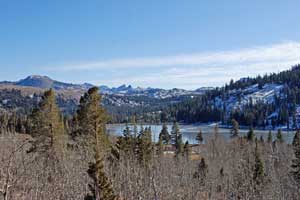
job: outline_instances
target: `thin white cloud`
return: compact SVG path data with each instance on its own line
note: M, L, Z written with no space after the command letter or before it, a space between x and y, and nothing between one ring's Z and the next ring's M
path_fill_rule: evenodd
M149 86L153 87L174 88L196 89L197 88L207 86L221 86L226 83L227 83L232 79L237 80L242 77L253 77L259 75L263 75L272 72L278 72L283 70L288 69L293 65L299 62L300 64L300 60L298 61L294 61L282 62L280 65L276 62L262 62L258 64L252 64L251 66L235 65L218 67L198 68L182 68L166 70L161 70L155 73L147 74L148 75L135 76L127 75L123 77L117 77L114 79L104 79L97 81L99 82L111 85L116 86L126 83L127 84L133 84L136 86L142 86L146 87Z
M154 57L136 58L114 59L104 61L88 62L77 64L68 64L60 66L54 68L50 67L50 69L57 70L94 70L111 68L112 69L135 68L153 67L172 66L184 66L207 65L234 64L238 63L243 64L254 62L279 61L288 61L295 60L299 59L300 51L300 42L287 42L274 45L249 48L231 51L226 51L203 53L184 54L180 55L170 56Z
M281 71L289 68L295 64L300 63L300 42L286 42L273 45L256 47L237 50L201 53L187 54L169 56L138 58L114 59L103 61L63 65L55 68L51 67L49 69L56 71L83 71L87 70L95 72L105 70L107 74L99 82L112 85L127 83L142 86L162 87L169 88L174 87L195 88L205 86L215 86L223 84L232 78L235 79L242 77ZM129 74L128 70L140 71L140 74ZM118 70L118 75L112 72Z

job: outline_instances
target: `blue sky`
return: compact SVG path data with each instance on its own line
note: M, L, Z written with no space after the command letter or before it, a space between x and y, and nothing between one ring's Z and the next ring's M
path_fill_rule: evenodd
M300 1L294 0L255 0L251 1L185 0L123 0L48 0L43 1L39 0L0 0L0 80L18 80L28 75L35 74L47 75L54 79L67 82L78 83L88 82L99 85L116 86L122 84L130 84L134 86L171 88L175 87L192 89L204 86L220 86L231 79L284 70L300 62L300 28L299 24L300 14Z

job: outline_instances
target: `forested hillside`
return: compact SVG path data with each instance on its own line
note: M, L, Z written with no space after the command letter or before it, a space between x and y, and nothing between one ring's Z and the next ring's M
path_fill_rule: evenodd
M232 81L224 86L209 91L205 94L201 96L172 106L164 112L170 113L170 117L187 123L220 121L224 124L230 124L232 119L235 119L242 125L257 127L273 128L277 126L295 129L299 127L300 119L300 65L298 65L293 67L289 70L278 73L274 73L262 76L258 76L254 78L243 78L237 81Z

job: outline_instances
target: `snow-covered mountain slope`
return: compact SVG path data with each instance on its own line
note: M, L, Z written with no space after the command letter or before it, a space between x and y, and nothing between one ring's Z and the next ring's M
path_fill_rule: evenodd
M127 85L120 85L122 86L110 88L106 86L99 86L101 93L106 94L112 94L120 96L145 96L153 98L161 99L172 98L172 97L185 96L201 95L213 88L201 88L194 90L187 90L175 88L167 90L168 89L152 88L150 87L146 88L142 88L140 87L134 88L130 85L126 86Z
M229 91L229 95L227 99L223 99L223 101L221 97L217 97L215 100L217 106L226 105L226 110L229 111L237 109L241 109L242 110L244 105L250 104L250 103L254 105L259 102L264 102L262 103L270 104L274 102L274 96L276 95L280 95L280 91L283 89L283 85L277 84L266 84L260 88L258 84L254 84L244 89L234 90Z

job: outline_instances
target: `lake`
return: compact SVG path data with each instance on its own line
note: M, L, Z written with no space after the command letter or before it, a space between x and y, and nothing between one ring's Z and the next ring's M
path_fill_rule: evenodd
M179 127L183 137L183 142L187 141L191 144L192 144L196 143L196 139L195 141L196 136L200 129L201 129L204 139L205 140L207 140L209 136L211 136L213 132L213 130L215 126L213 125L188 124L187 124L180 124ZM113 135L119 136L123 134L123 130L125 129L126 125L127 124L108 124L107 127L107 133ZM153 141L157 142L158 140L159 134L162 128L162 124L156 125L158 124L143 124L143 127L151 127L153 137ZM286 142L291 143L293 139L295 132L296 131L282 131L284 139ZM230 133L230 129L223 128L219 128L219 133L223 136L225 140L229 140L231 136ZM256 130L254 131L258 139L262 135L266 142L269 130ZM248 131L248 130L241 129L240 131L240 135L246 135ZM273 141L276 137L277 130L272 130L273 139ZM171 132L172 128L172 124L168 124L168 129L169 133ZM129 125L130 129L133 130L133 126ZM138 125L138 130L140 130L140 125Z

